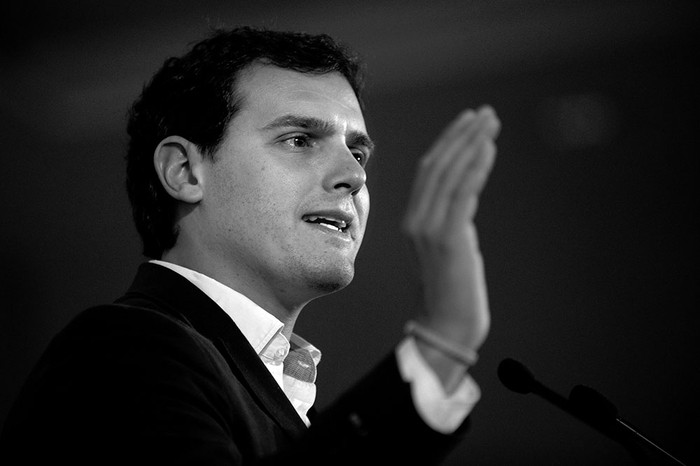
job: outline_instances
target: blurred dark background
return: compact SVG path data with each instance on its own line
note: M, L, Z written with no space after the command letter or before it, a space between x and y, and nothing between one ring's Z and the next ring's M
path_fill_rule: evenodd
M503 123L497 166L483 197L477 219L487 271L494 326L473 373L484 394L474 413L471 436L449 457L449 465L556 464L634 464L622 448L533 395L520 396L502 387L495 372L502 358L513 357L526 363L540 380L565 395L574 384L588 384L606 395L638 429L690 464L700 460L697 450L700 378L692 355L698 352L698 267L697 263L698 165L698 19L693 2L484 0L339 2L103 1L21 2L3 8L0 33L0 142L7 171L0 182L1 200L0 424L24 379L51 337L84 307L114 299L127 287L142 257L123 186L126 108L166 57L181 53L212 26L247 24L330 34L352 46L368 63L367 124L379 147L370 174L372 213L354 284L341 292L311 304L296 329L325 352L319 380L319 407L325 406L391 349L400 338L403 324L420 306L417 276L398 228L417 160L445 124L464 107L489 103L495 107Z

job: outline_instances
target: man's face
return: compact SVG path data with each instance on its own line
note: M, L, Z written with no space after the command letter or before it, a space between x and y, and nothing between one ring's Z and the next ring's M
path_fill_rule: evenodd
M266 288L272 293L315 297L338 289L348 284L354 275L354 261L362 240L369 210L369 198L364 167L371 150L360 106L350 85L340 73L311 75L267 65L253 65L240 74L237 86L243 105L230 124L223 143L214 155L214 163L205 162L204 197L200 205L206 248L248 285Z

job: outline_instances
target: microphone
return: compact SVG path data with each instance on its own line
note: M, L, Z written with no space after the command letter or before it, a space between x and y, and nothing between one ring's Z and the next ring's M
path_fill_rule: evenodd
M538 381L530 371L521 363L513 359L507 358L500 363L497 370L498 376L502 383L509 389L515 392L522 394L534 393L542 397L556 406L573 415L576 415L570 410L568 400L561 395L555 392Z
M528 368L521 363L508 357L500 363L497 370L498 377L505 387L517 393L524 394L533 393L541 397L600 432L604 435L619 443L641 464L652 464L649 458L640 451L640 445L646 446L652 450L662 454L666 459L678 465L685 465L642 435L629 424L618 417L616 407L604 397L593 389L579 384L573 388L568 399L538 381Z

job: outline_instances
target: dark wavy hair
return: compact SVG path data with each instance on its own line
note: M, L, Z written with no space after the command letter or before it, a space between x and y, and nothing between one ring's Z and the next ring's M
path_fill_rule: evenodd
M242 27L231 30L215 29L209 37L197 43L183 56L169 58L146 86L130 110L127 131L130 139L126 157L127 165L126 185L136 227L143 243L143 255L153 258L160 258L164 252L175 245L178 234L176 219L177 201L164 190L154 168L153 160L155 148L165 138L172 135L181 136L196 145L205 156L212 157L223 139L227 126L240 108L241 100L235 89L237 77L242 70L253 63L263 63L311 74L341 73L349 82L361 105L362 78L361 63L346 48L328 36Z

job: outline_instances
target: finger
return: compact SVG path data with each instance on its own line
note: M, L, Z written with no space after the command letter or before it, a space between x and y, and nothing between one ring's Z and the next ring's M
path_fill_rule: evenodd
M485 124L483 131L477 135L476 139L470 148L471 152L462 157L447 174L443 181L443 189L449 193L453 192L458 196L478 195L485 184L494 162L496 151L494 137L500 130L500 122L494 115Z
M428 164L433 158L444 152L446 146L450 144L453 140L461 134L478 118L478 112L472 109L466 109L459 114L438 137L434 143L422 159L422 163Z
M479 152L466 171L464 177L459 183L454 192L454 199L449 205L446 218L445 228L450 228L454 227L459 228L466 223L472 221L476 213L480 194L483 189L490 174L495 161L497 150L495 145L491 139L485 139L481 145Z
M444 230L453 219L460 218L459 223L472 218L476 210L477 198L487 179L495 157L495 146L492 139L500 131L500 123L494 112L484 112L483 123L478 133L474 135L475 139L464 147L459 147L460 154L452 162L448 170L444 170L444 176L439 180L434 192L431 209L422 220L426 229L433 230ZM456 223L457 231L461 228L461 224ZM454 211L458 212L460 216L454 217Z
M498 123L492 110L484 108L477 117L462 133L455 135L448 145L442 145L443 152L437 156L430 154L433 158L430 163L425 164L420 168L424 171L421 181L421 185L417 186L413 194L410 206L414 222L418 222L422 224L432 218L433 221L440 222L444 217L444 209L455 186L454 182L445 184L447 179L458 179L462 177L462 173L476 154L474 147L476 139L495 135L498 130Z
M465 141L465 138L474 137L476 129L486 120L495 118L495 112L491 106L483 106L475 111L470 109L463 112L437 140L435 144L426 154L421 163L428 164L435 160L439 160L443 159L443 154L457 141ZM497 132L491 135L494 139L497 135Z
M448 168L461 149L473 136L483 122L478 116L472 117L467 111L464 116L454 127L452 131L448 131L445 136L436 145L421 161L418 174L409 205L409 211L420 217L431 203L432 195L442 179L445 175L444 171Z
M485 111L479 114L479 118L464 136L462 140L458 139L454 141L450 149L442 159L435 161L436 166L435 173L439 173L443 176L439 180L439 189L445 189L445 185L449 188L455 186L455 183L449 182L463 178L462 174L470 165L472 160L479 154L480 146L487 140L492 140L499 131L500 123L492 111Z
M456 136L463 134L468 125L476 119L476 112L469 109L462 112L443 132L436 142L420 160L418 168L409 199L407 212L412 213L416 212L417 205L424 196L425 187L432 175L431 174L434 169L432 166L432 162L436 157L445 152L445 148L453 141Z
M471 144L461 157L457 159L438 187L434 195L433 205L429 217L425 219L427 228L435 228L448 232L453 226L461 230L464 221L469 220L476 210L476 203L480 189L484 185L495 155L495 146L487 135L481 134L477 140Z

